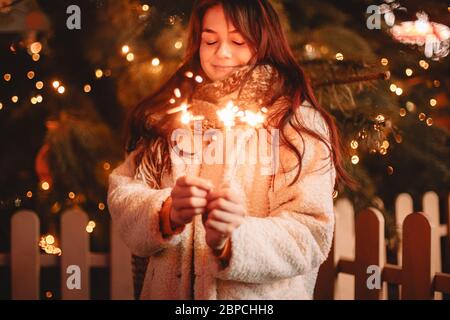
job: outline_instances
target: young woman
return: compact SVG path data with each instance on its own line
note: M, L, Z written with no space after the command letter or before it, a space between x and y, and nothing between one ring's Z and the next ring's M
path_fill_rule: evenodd
M318 270L327 257L333 237L334 221L332 196L336 180L350 181L342 166L337 129L331 117L317 102L305 75L292 54L275 11L268 0L200 0L195 3L190 21L189 36L185 59L175 74L156 92L133 109L130 115L125 162L111 173L108 195L109 210L121 236L134 255L148 258L140 299L312 299ZM227 165L175 161L171 135L180 125L180 112L170 112L185 100L196 114L213 115L231 99L235 105L247 108L266 108L265 128L279 129L279 165L272 175L262 174L261 163L238 165L229 184L221 184ZM190 158L189 150L180 157Z

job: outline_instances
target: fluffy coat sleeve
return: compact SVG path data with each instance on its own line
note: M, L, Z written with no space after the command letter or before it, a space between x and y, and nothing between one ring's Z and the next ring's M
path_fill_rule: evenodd
M332 195L335 181L335 170L326 144L304 132L301 137L294 133L292 128L288 127L286 131L300 151L304 150L302 161L302 170L298 180L294 185L288 186L295 176L298 168L290 172L285 172L281 169L275 175L274 190L270 190L268 195L270 207L268 217L246 217L244 223L234 231L231 237L231 257L227 266L218 270L217 277L223 280L231 280L252 283L264 283L294 277L307 273L321 265L326 259L331 248L334 226L333 199ZM324 137L329 137L328 128L324 120L319 113L310 107L306 107L301 112L304 125L316 131ZM291 152L281 148L280 153L280 167L291 168L295 164L296 158Z
M180 240L180 235L175 235L168 237L163 237L160 227L160 217L159 213L163 204L171 194L172 188L165 188L158 190L152 189L144 182L134 178L136 169L135 160L138 150L135 150L126 156L125 160L120 166L113 170L109 177L109 184L107 200L109 211L112 217L113 222L122 238L133 254L143 257L148 257L165 248L178 244Z

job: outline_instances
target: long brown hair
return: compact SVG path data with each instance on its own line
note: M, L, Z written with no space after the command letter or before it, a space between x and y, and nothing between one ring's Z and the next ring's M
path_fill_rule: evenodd
M268 0L197 0L194 5L189 24L188 39L185 56L178 70L155 92L132 109L128 117L126 135L126 151L130 152L135 149L138 143L143 142L146 148L151 148L149 163L153 172L158 173L170 168L169 141L166 128L171 122L169 118L160 125L151 125L149 120L152 116L170 108L169 101L175 88L183 88L182 92L191 96L196 86L195 81L186 81L185 73L190 70L195 74L204 75L200 63L199 49L201 41L202 22L207 9L217 5L222 5L227 19L230 21L254 50L255 54L250 62L254 66L249 73L258 65L267 64L274 66L281 76L278 82L272 89L271 98L272 102L283 96L291 97L291 101L286 108L281 108L275 112L277 127L280 131L281 143L287 146L295 155L298 160L298 171L291 185L300 177L302 154L285 135L283 129L290 124L300 136L305 132L322 141L330 148L330 152L336 171L337 182L342 182L352 187L356 184L346 171L343 165L343 157L344 149L340 141L338 130L333 117L319 105L315 97L309 80L305 73L296 60L281 26L278 15ZM303 126L296 118L296 110L306 99L322 116L329 127L330 141L313 131Z

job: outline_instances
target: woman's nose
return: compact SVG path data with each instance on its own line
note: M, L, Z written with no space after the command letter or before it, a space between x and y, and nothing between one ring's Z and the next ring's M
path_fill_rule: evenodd
M227 43L225 42L224 42L219 46L217 54L219 58L231 58L232 56L231 50Z

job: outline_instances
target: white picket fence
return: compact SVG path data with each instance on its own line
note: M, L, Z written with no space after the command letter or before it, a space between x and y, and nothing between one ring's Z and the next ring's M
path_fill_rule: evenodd
M400 299L410 299L416 297L442 299L442 292L450 293L450 274L442 273L442 255L441 238L447 244L446 248L450 250L450 197L447 196L446 224L440 224L439 198L435 192L426 192L422 200L422 213L415 212L413 208L413 200L409 194L401 194L397 196L395 206L395 214L397 229L401 242L397 254L398 265L387 264L386 247L384 233L384 218L378 210L372 208L361 211L356 220L353 205L346 199L340 199L335 203L336 225L334 243L328 259L322 266L319 275L315 297L319 299L351 300L356 299L387 299L387 283L398 284ZM382 271L383 284L381 290L367 290L366 280L369 276L366 271L368 265L377 265ZM402 285L408 286L408 292L403 296ZM408 259L408 266L403 265L404 259ZM405 220L409 220L409 226L404 225ZM423 270L429 273L419 273Z
M415 282L409 282L408 277L422 281L423 274L412 268L410 261L424 266L431 278L420 284L421 288L430 286L435 299L440 299L443 292L450 293L450 274L442 273L441 244L442 236L450 244L449 230L450 212L446 212L446 225L439 224L439 197L433 192L427 192L423 198L423 214L414 213L411 196L404 194L398 195L396 202L396 217L400 235L406 216L409 220L409 228L403 229L410 235L418 230L417 239L408 238L406 251L399 247L399 266L387 265L384 238L384 220L381 214L374 209L368 209L358 215L355 221L355 213L352 205L347 199L340 199L335 203L336 228L333 248L328 260L322 266L319 274L315 297L319 299L387 299L386 283L390 282L406 286L404 298L419 297L423 289L414 288ZM89 235L86 231L88 217L86 213L78 209L72 209L63 213L61 219L60 241L63 254L59 257L42 253L38 245L40 237L40 223L36 213L26 210L15 213L11 220L11 253L0 253L0 266L9 266L11 274L11 299L40 299L40 273L42 268L59 266L61 277L61 299L90 299L90 267L110 268L110 299L133 299L133 290L130 252L118 236L111 223L110 253L93 253L89 251ZM359 271L369 262L380 266L383 270L383 289L368 293L364 287L367 274ZM69 290L66 284L68 275L66 271L69 265L78 265L81 272L81 290ZM417 240L423 248L411 249ZM402 264L406 256L409 261L402 271ZM419 229L413 224L420 224Z
M60 238L62 256L43 254L38 245L40 237L40 222L35 212L25 210L15 213L11 220L11 254L0 254L0 265L10 265L12 289L11 295L12 299L19 299L34 300L39 299L40 283L40 268L60 266L61 282L61 299L66 300L81 300L90 299L90 267L110 268L110 298L124 300L133 299L133 292L131 262L130 252L114 230L111 223L110 238L110 253L93 253L89 251L89 234L85 231L88 223L88 217L86 213L78 209L71 209L62 214ZM71 265L79 266L81 273L81 289L70 290L66 284L68 276L67 269Z

